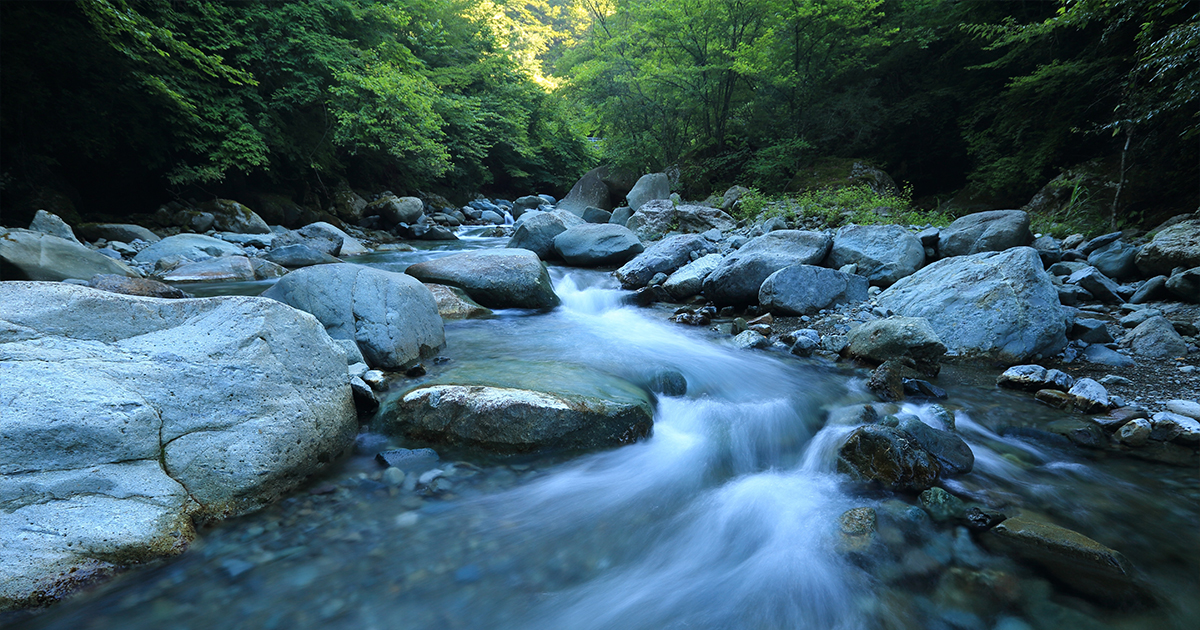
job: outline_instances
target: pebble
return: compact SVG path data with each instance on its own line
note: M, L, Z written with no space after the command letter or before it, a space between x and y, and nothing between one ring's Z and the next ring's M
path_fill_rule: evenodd
M1135 447L1145 445L1149 439L1152 431L1151 425L1149 421L1143 418L1135 418L1122 426L1116 433L1118 439L1126 445Z
M394 521L396 526L400 528L410 528L416 526L420 519L419 513L414 511L407 511L396 516Z
M1110 406L1110 402L1107 390L1095 380L1088 378L1078 379L1068 392L1073 398L1075 406L1086 413L1094 413L1106 410Z
M386 376L381 370L369 370L361 375L362 380L376 390L379 390L384 388L386 384Z
M1117 375L1110 374L1101 378L1098 382L1106 387L1117 386L1130 386L1134 383L1127 378Z
M389 467L383 472L382 481L386 484L395 487L402 485L406 477L404 471L396 467Z
M426 485L444 474L444 470L436 468L427 471L421 474L418 479L418 483L422 485Z

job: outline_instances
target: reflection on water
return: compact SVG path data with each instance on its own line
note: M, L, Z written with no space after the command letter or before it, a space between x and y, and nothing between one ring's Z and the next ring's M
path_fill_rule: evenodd
M932 524L911 498L862 493L833 474L835 451L850 428L821 425L832 406L867 401L858 381L832 367L771 352L741 351L703 330L673 325L622 304L623 294L605 273L559 269L552 271L564 306L546 314L501 310L494 319L449 323L445 361L429 364L431 380L447 369L483 369L516 361L551 361L587 366L640 383L654 370L676 369L687 379L687 395L658 398L653 436L637 444L575 458L535 457L497 462L445 462L437 487L412 490L383 484L371 454L398 441L379 438L327 478L273 507L204 532L191 552L153 568L135 571L25 623L33 627L108 628L713 628L1189 628L1200 615L1194 597L1198 581L1196 472L1125 461L1094 461L1052 440L1013 436L999 429L1015 425L1035 427L1058 414L1013 393L956 385L952 369L938 383L949 389L958 429L976 453L976 472L947 484L960 496L1039 515L1117 548L1140 567L1169 604L1160 612L1110 612L1056 591L1039 574L983 551L964 529ZM864 556L839 553L838 515L860 505L879 513L878 543ZM450 251L432 249L364 261L387 268ZM905 410L936 426L940 422L928 406L906 405Z

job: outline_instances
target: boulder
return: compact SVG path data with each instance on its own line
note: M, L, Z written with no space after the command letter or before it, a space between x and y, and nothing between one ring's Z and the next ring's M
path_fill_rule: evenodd
M775 272L791 265L816 265L825 259L831 245L831 237L818 232L791 230L778 230L750 240L726 259L704 281L703 289L706 296L719 305L742 305L754 303L759 299L759 291L764 281Z
M835 269L851 264L857 265L857 274L866 276L871 285L887 287L920 269L925 260L924 248L918 238L910 231L900 225L850 225L839 228L835 235L826 265Z
M78 243L79 242L70 226L58 216L44 210L38 209L29 227L30 230L54 236Z
M974 213L960 218L939 232L938 251L942 257L964 256L983 252L1000 251L1030 244L1034 239L1029 229L1030 219L1026 212L1018 210L997 210Z
M1097 269L1090 266L1072 273L1067 279L1067 283L1079 286L1087 291L1098 300L1105 303L1124 303L1119 293L1119 286Z
M176 299L192 297L191 295L177 288L156 280L145 278L132 278L120 275L106 274L100 274L92 277L88 282L86 286L93 288L114 293L137 296Z
M1186 356L1187 352L1187 345L1169 321L1159 315L1147 319L1138 325L1123 338L1122 344L1128 346L1131 352L1136 355L1155 358L1172 358Z
M261 258L284 267L293 268L305 267L315 265L341 263L340 259L313 248L306 244L291 244L274 248L262 255Z
M134 258L135 262L152 265L156 264L160 259L170 256L176 256L195 261L213 257L237 255L244 255L242 248L236 245L222 240L199 234L178 234L160 240L138 253Z
M1066 320L1058 295L1035 250L1027 247L1020 247L1001 252L989 252L941 260L900 281L879 295L878 306L908 317L925 317L946 347L961 354L991 357L1007 363L1020 363L1032 358L1054 356L1066 345Z
M627 206L622 206L613 210L609 222L612 223L626 226L634 211Z
M525 249L534 252L541 260L549 260L557 256L554 247L554 238L568 229L562 218L555 214L547 212L532 212L523 215L507 245L511 249Z
M1038 238L1033 241L1031 245L1038 253L1042 261L1044 266L1049 267L1060 262L1062 258L1063 252L1060 242L1052 236L1047 235Z
M700 293L703 287L703 282L720 264L724 257L719 254L708 254L682 267L670 275L662 286L669 296L676 300L682 300Z
M1145 597L1145 591L1135 580L1133 567L1122 555L1077 532L1054 525L1024 517L1011 517L991 529L983 538L986 547L995 552L1008 554L1040 566L1071 588L1102 603L1140 603Z
M491 210L485 210L481 212L480 220L485 223L489 223L493 225L504 225L506 222L505 218L501 213Z
M647 202L631 214L625 224L643 240L653 240L674 231L685 233L701 233L714 228L724 231L736 227L736 222L729 215L718 209L705 206L689 205L675 206L671 200L661 199Z
M1097 248L1087 255L1087 263L1096 268L1107 277L1119 280L1130 280L1138 275L1138 270L1135 264L1135 259L1139 248L1118 239Z
M1164 275L1160 275L1149 279L1140 285L1133 295L1129 300L1129 304L1144 304L1149 302L1158 301L1169 299L1170 293L1166 286L1168 277Z
M582 216L583 220L588 223L601 224L611 223L612 212L589 206L584 212Z
M240 514L260 507L296 487L352 444L358 425L342 354L313 317L272 301L251 296L171 300L127 296L62 283L0 282L0 316L6 332L0 338L0 397L4 402L4 438L0 443L0 531L5 531L0 559L0 609L36 605L56 600L72 586L125 566L180 552L194 537L193 523Z
M480 305L473 300L461 289L439 284L425 284L426 288L430 290L436 302L439 315L445 320L472 319L489 317L493 314L491 310Z
M529 195L518 198L514 201L510 211L514 219L519 219L526 211L535 210L545 203L539 196L533 195Z
M98 274L109 274L136 277L140 274L122 262L90 249L74 241L31 230L0 228L0 280L25 280L58 281L69 279L87 280Z
M575 266L607 266L623 264L643 252L644 247L635 234L626 227L607 224L588 224L572 227L554 237L554 250L567 264Z
M1165 288L1172 294L1181 300L1193 303L1200 303L1200 267L1195 267L1173 274L1168 278L1165 284Z
M386 428L409 437L434 443L464 446L502 453L562 450L572 451L616 446L631 443L650 434L653 420L653 409L649 393L624 380L580 366L515 362L492 367L488 376L463 369L451 372L433 382L420 385L405 394L395 407L382 412Z
M640 178L626 196L630 209L635 212L646 203L653 200L664 200L670 198L670 185L668 177L665 173L654 173L644 175Z
M772 313L787 315L811 315L822 309L841 304L851 304L865 302L868 297L868 281L864 277L813 265L801 264L782 268L768 276L759 288L759 303Z
M715 248L714 244L701 235L673 235L653 244L617 270L615 275L625 289L634 289L646 286L657 273L671 274L691 261L693 253L700 255L711 253Z
M335 192L331 201L329 212L342 220L353 223L360 221L368 204L364 198L348 187L343 187ZM301 213L293 210L286 204L294 205L289 198L283 198L281 205L292 212L285 211L281 213L286 217L290 214L297 215Z
M1069 375L1057 369L1047 369L1039 365L1013 365L997 378L997 385L1005 388L1035 391L1046 389L1052 389L1065 392L1075 385L1075 379Z
M488 308L552 308L561 302L554 292L547 269L533 252L521 249L492 249L466 252L411 265L405 272L423 282L442 284L461 288L475 301Z
M369 251L360 241L334 225L323 221L309 224L294 232L299 238L296 242L311 245L311 241L323 240L328 243L339 243L338 249L329 252L327 244L324 248L313 247L331 256L353 256L365 254ZM276 240L273 245L284 245L289 243ZM310 243L305 243L306 239Z
M213 216L213 226L216 230L230 232L248 234L269 234L271 230L265 221L250 209L235 201L224 199L216 199L200 204L200 210Z
M928 321L918 317L894 317L867 322L856 326L850 330L845 351L848 355L876 362L883 362L888 360L906 356L918 361L927 361L936 362L945 354L946 348Z
M600 166L585 173L573 186L565 198L558 204L559 208L581 217L585 209L590 206L610 211L613 207L609 188L604 179L608 174L609 170L608 166Z
M1200 219L1190 219L1160 230L1150 242L1141 248L1136 257L1135 264L1145 276L1168 275L1177 267L1191 268L1200 266Z
M397 369L407 367L420 360L436 356L445 346L444 328L437 304L431 292L411 276L348 264L332 264L308 268L289 273L264 293L263 297L274 299L315 316L325 327L331 338L354 340L368 363L374 367Z
M252 281L256 279L254 269L249 259L244 256L227 256L205 260L186 263L173 268L160 276L164 282L185 283L222 282L231 282Z
M139 225L129 224L103 223L86 223L78 226L80 235L90 241L96 241L102 238L108 241L117 241L129 243L139 239L151 244L158 242L160 237L148 229Z
M880 425L867 425L854 430L839 449L836 463L838 473L847 474L853 481L877 483L887 490L920 492L933 486L940 471L940 465L929 453L914 444L907 434L895 429Z
M367 205L363 212L364 216L378 216L381 229L389 230L402 223L411 225L417 223L424 214L424 204L418 197L399 197L389 194L385 194L375 201Z
M1121 353L1111 349L1103 345L1089 345L1083 351L1083 355L1084 359L1090 362L1115 367L1130 367L1135 365L1135 361L1129 357Z
M968 473L972 471L975 458L972 451L965 441L955 433L933 428L914 416L906 416L899 422L898 429L912 438L918 446L928 452L939 462L942 476L950 476Z

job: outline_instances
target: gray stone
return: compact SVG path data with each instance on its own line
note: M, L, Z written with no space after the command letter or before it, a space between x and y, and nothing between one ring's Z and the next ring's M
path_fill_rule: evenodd
M1141 248L1136 257L1136 264L1145 276L1168 275L1177 267L1191 268L1200 267L1200 219L1192 219L1178 223L1158 232L1150 242Z
M605 181L609 174L610 169L606 166L600 166L587 172L576 182L563 200L557 204L559 208L581 217L586 208L590 206L606 210L613 208L612 197L608 186Z
M436 451L430 448L410 449L401 448L384 451L376 454L376 460L382 464L402 471L409 474L419 474L434 468L438 463L440 458Z
M736 335L733 340L734 346L740 349L761 349L769 347L771 343L770 339L756 331L750 330L746 330Z
M218 232L212 235L221 240L245 247L249 246L262 249L270 247L278 243L278 239L282 234L271 233L267 234L243 234L228 232Z
M1200 303L1200 267L1196 267L1177 273L1172 274L1167 280L1165 285L1168 291L1179 299L1183 301L1194 303Z
M841 304L851 304L865 302L867 298L868 283L866 278L812 265L792 265L774 272L763 281L759 291L759 303L773 313L788 315L811 315L822 309Z
M959 218L949 226L941 230L938 243L939 254L944 257L962 256L985 252L1000 251L1029 244L1034 240L1029 230L1030 220L1026 212L1018 210L998 210L975 213Z
M601 224L610 223L611 221L612 213L608 211L590 206L584 210L582 217L584 221L588 223Z
M161 279L166 282L184 283L252 281L256 279L254 269L249 259L244 256L227 256L182 264L161 275Z
M160 240L138 253L134 258L135 262L152 265L156 264L160 259L171 256L177 256L195 261L212 257L244 255L242 248L236 245L222 240L199 234L178 234Z
M1107 277L1119 280L1126 280L1134 278L1138 272L1135 262L1135 258L1138 252L1138 248L1119 239L1092 251L1088 256L1087 260L1088 264L1095 267Z
M1031 245L1038 253L1042 261L1044 266L1049 267L1060 262L1063 254L1061 245L1058 240L1051 236L1047 235L1038 238L1033 241Z
M405 272L424 282L449 285L463 289L475 301L488 308L552 308L560 303L558 296L554 293L548 272L535 254L525 249L489 249L461 253L412 265Z
M506 223L504 216L497 212L490 210L484 210L481 214L480 219L481 221L495 225L503 225Z
M676 300L682 300L697 294L701 292L704 280L719 266L724 257L719 254L708 254L685 265L670 275L662 286L669 296Z
M367 205L363 212L364 216L378 216L380 220L380 228L385 229L391 229L402 223L411 225L417 223L424 214L424 203L417 197L398 197L389 194L383 196L377 200Z
M923 361L936 361L945 353L946 348L927 320L922 318L902 317L893 317L864 323L856 326L850 330L848 337L847 354L877 362L881 362L904 356Z
M316 316L332 338L355 340L370 366L398 369L438 354L445 346L443 322L432 293L411 276L348 264L335 264L307 268L290 273L265 292L262 297L274 299Z
M941 464L941 475L946 476L970 473L973 468L975 458L969 446L955 433L936 429L926 424L916 417L909 416L901 419L898 429L909 436L923 449L933 456Z
M897 491L921 491L932 487L940 471L940 465L928 452L914 445L908 435L896 429L878 425L868 425L855 429L839 449L837 461L837 471L858 482L877 482L886 489Z
M1099 301L1106 303L1124 303L1123 299L1119 293L1119 286L1097 269L1090 266L1073 273L1067 278L1067 283L1078 285L1086 290Z
M297 268L315 265L339 263L343 262L337 258L317 250L305 244L293 244L274 248L260 257L265 260L289 268Z
M1112 406L1106 389L1096 381L1090 378L1082 378L1077 380L1068 392L1077 408L1086 413L1097 413L1106 411Z
M493 316L493 312L475 302L462 289L439 284L425 284L435 298L439 314L443 320L451 320L485 318Z
M642 176L626 196L628 204L632 211L636 211L647 202L654 200L669 199L670 195L670 186L668 176L664 173L653 173Z
M877 305L904 316L926 318L943 343L960 354L991 357L1009 363L1020 363L1032 358L1054 356L1066 346L1066 319L1050 277L1042 269L1037 253L1027 246L1000 252L990 252L941 260L900 281L879 295Z
M1141 304L1169 299L1170 293L1167 288L1167 283L1168 277L1164 275L1160 275L1149 279L1140 285L1132 297L1128 300L1130 304Z
M554 237L554 250L567 264L575 266L607 266L624 264L643 252L644 247L635 234L625 226L607 224L587 224L570 228Z
M1073 377L1056 369L1047 369L1038 365L1017 365L1009 368L997 378L997 386L1030 391L1035 391L1047 388L1066 392L1076 383Z
M70 241L78 243L79 242L70 226L58 216L52 213L39 209L29 227L30 230L54 236Z
M966 505L962 500L940 488L934 487L920 493L918 499L921 505L935 522L942 522L964 518L966 513Z
M232 516L260 507L300 484L351 445L358 425L342 356L314 318L273 301L254 297L168 300L130 296L56 283L4 282L0 284L0 317L7 332L0 337L0 399L4 399L4 439L0 441L0 530L4 531L4 553L0 555L0 601L3 608L40 604L59 597L74 584L118 568L182 551L194 536L192 522Z
M1164 315L1161 310L1149 308L1135 311L1121 318L1118 323L1125 328L1133 328L1147 320L1153 317Z
M524 214L517 223L514 233L506 246L511 249L525 249L534 252L541 260L548 260L557 256L554 247L554 238L568 229L561 216L546 212L530 212Z
M1051 265L1047 268L1047 272L1056 276L1069 276L1078 271L1085 269L1090 266L1084 262L1072 261L1070 262L1061 262Z
M1076 285L1060 285L1056 284L1054 287L1058 295L1061 304L1067 306L1075 306L1085 302L1094 300L1094 296L1085 289Z
M833 268L839 268L848 264L857 264L857 274L866 276L871 285L887 287L920 269L925 260L924 249L918 238L906 229L897 225L851 225L840 228L835 235L826 265Z
M1122 341L1130 350L1133 354L1147 357L1160 358L1170 358L1186 356L1187 352L1187 345L1168 320L1160 316L1155 316L1147 319L1130 331Z
M98 274L111 274L135 277L139 275L135 270L119 261L92 250L74 241L31 230L0 228L0 277L4 280L31 280L56 282L68 279L87 280Z
M109 241L118 241L130 243L136 240L141 240L152 244L161 240L158 235L146 228L138 225L130 224L102 223L86 223L79 226L79 234L90 241L95 241L102 238Z
M655 370L651 375L647 387L648 391L667 396L682 396L686 394L687 390L687 384L686 377L678 370L670 368L660 368Z
M518 219L527 211L537 209L545 203L541 198L535 195L529 195L518 198L514 201L510 211L514 219Z
M693 252L703 255L713 251L715 247L711 242L699 235L688 234L671 236L654 243L644 251L618 269L614 273L624 289L634 289L646 286L654 275L660 273L671 274L691 261Z
M299 236L310 239L325 239L329 242L340 242L340 246L334 251L320 250L332 256L353 256L365 254L369 251L360 241L339 228L326 222L316 222L305 226L296 232ZM285 244L277 241L278 245Z
M1106 322L1102 320L1090 318L1078 318L1072 323L1069 334L1069 338L1083 341L1089 344L1101 344L1114 342L1113 338L1107 329Z
M734 253L724 259L718 267L705 279L703 289L706 296L718 305L742 305L757 302L762 284L774 272L792 265L816 265L825 259L831 245L831 237L818 232L791 230L778 230L750 240Z
M636 233L641 240L653 240L674 231L685 233L701 233L711 229L728 230L736 227L736 222L727 214L719 209L704 206L686 205L675 206L670 200L659 199L648 202L632 213L625 225Z
M219 231L247 234L269 234L271 230L265 221L250 209L236 201L225 199L216 199L200 204L200 210L211 214L214 218L213 227Z
M1151 417L1151 424L1155 432L1162 432L1170 435L1172 439L1177 439L1184 442L1193 443L1200 441L1200 421L1187 416L1165 411L1156 413Z
M626 226L633 214L633 210L627 206L622 206L613 210L609 222L615 224Z
M1134 418L1122 425L1116 432L1117 439L1122 443L1132 447L1139 447L1144 445L1149 441L1152 431L1152 425L1147 419L1139 418Z
M1178 399L1167 401L1166 406L1168 410L1174 413L1188 417L1193 419L1200 420L1200 402Z
M1083 357L1088 361L1094 363L1116 367L1131 367L1136 363L1129 357L1116 351L1101 345L1090 345L1083 350Z
M91 277L86 286L105 291L127 295L173 299L193 297L184 291L153 279L145 278L132 278L124 276L109 274L102 274Z

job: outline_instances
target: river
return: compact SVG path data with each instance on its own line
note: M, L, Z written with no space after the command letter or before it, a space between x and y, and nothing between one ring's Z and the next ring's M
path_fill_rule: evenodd
M687 395L658 398L652 437L630 446L573 457L533 456L496 460L443 451L436 488L392 487L382 481L374 453L405 443L365 428L355 452L323 477L266 510L206 528L183 556L132 570L15 626L38 628L490 629L725 629L946 628L1014 630L1025 628L1194 628L1200 618L1200 496L1196 471L1117 458L1098 458L1030 429L1063 414L989 385L995 372L948 366L941 378L960 433L976 453L976 470L945 485L959 496L1045 518L1123 552L1165 602L1150 610L1112 610L1062 592L1037 571L985 551L964 527L933 523L914 499L864 491L833 472L835 451L849 427L823 426L829 408L868 401L862 371L828 361L734 348L727 336L666 322L669 311L628 307L608 273L554 267L551 272L564 305L550 312L499 311L494 318L447 323L447 349L420 380L401 379L389 396L450 370L497 371L521 365L582 365L637 382L653 369L674 368L686 376ZM874 544L865 555L839 552L839 515L854 507L873 507L880 516ZM355 261L392 271L461 248L502 246L504 239L470 237L412 252L375 253ZM209 288L222 292L256 293L265 287L255 284ZM938 425L929 407L906 405L904 409Z

